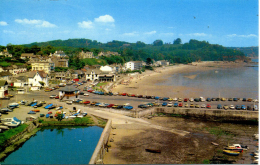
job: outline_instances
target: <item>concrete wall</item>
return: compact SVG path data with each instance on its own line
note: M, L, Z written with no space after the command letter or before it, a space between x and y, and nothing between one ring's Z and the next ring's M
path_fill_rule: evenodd
M225 120L230 121L234 120L239 120L243 121L248 120L258 120L258 111L254 111L238 110L227 110L207 109L194 109L196 108L190 109L176 108L168 107L170 108L167 107L163 108L156 108L156 112L158 113L163 112L161 113L176 114L185 115L187 116L209 120Z
M103 164L103 158L105 154L106 150L105 151L106 147L109 137L112 126L112 120L108 120L108 121L105 128L104 129L102 133L98 143L93 154L89 163L90 164Z

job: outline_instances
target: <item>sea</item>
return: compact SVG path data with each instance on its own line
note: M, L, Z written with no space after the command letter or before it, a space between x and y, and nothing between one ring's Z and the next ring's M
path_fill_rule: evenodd
M206 71L197 71L186 73L182 73L174 74L164 81L155 85L182 87L180 86L189 87L189 90L196 90L197 97L203 96L204 97L223 97L230 98L228 97L248 98L259 99L259 70L258 59L252 59L253 62L257 62L255 64L251 64L245 67L227 68L219 68L213 69L215 70L210 69ZM189 91L179 91L183 95L188 94L193 92Z
M44 128L39 131L32 137L27 141L18 149L10 154L4 161L0 162L0 164L88 164L95 149L103 130L104 129L96 126L87 127L85 126L72 126L68 127L48 127Z

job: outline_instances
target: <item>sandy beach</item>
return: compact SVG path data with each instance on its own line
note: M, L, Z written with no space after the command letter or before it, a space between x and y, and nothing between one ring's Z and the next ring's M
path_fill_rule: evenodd
M205 90L202 86L193 87L187 86L180 86L174 85L157 85L165 81L174 74L190 73L197 72L201 72L205 71L214 70L217 72L218 69L228 68L243 67L246 63L222 62L213 62L210 61L206 62L198 62L187 65L180 64L172 66L156 68L154 71L147 71L141 74L133 74L124 79L124 81L128 81L129 83L125 85L119 84L113 87L112 92L124 92L132 94L149 95L164 97L198 97L202 94L202 96L207 97L216 97L220 94L213 90L209 89ZM241 88L236 90L230 90L231 97L241 97L237 95L239 95ZM182 77L192 80L198 76L195 74L187 76ZM228 88L224 90L229 90ZM230 97L229 95L225 97Z

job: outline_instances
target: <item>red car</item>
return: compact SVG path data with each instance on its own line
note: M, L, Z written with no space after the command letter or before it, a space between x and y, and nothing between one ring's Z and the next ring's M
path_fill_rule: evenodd
M144 96L142 95L138 95L138 98L142 98Z
M211 105L210 104L206 104L208 105L205 107L210 109L211 107Z
M89 90L86 91L92 93L93 91L95 91L91 89Z
M82 103L84 104L90 104L90 101L86 101L84 102Z
M182 107L183 105L183 103L179 103L178 106L178 107Z
M135 97L137 95L133 94L132 93L131 97Z
M188 102L188 98L184 98L184 102Z
M125 96L127 95L127 93L123 93L120 95Z
M110 104L106 107L109 108L110 108L114 106L114 104Z

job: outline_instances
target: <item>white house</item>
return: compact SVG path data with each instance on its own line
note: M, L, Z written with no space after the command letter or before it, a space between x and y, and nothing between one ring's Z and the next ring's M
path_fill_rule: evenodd
M131 71L135 70L139 70L142 69L143 63L142 65L142 61L130 61L126 63L125 62L125 66L126 70L131 70Z
M32 87L39 87L37 88L43 87L41 86L47 87L49 86L48 81L48 74L43 71L31 71L30 73L29 71L28 78L28 84ZM40 84L43 83L44 83L44 85Z
M99 76L101 72L99 69L95 69L91 70L87 70L86 75L86 80L89 81L94 81L99 79Z
M51 52L50 55L51 56L62 57L66 57L67 56L63 51L59 50L60 51L54 51L56 52L52 54Z
M4 98L7 94L8 96L8 84L6 80L0 80L0 98Z

